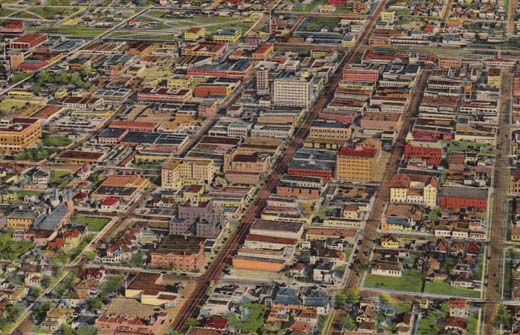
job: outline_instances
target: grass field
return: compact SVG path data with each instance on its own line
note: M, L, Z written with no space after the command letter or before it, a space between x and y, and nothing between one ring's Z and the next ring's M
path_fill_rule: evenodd
M240 29L244 34L256 21L259 18L255 16L239 16L227 17L215 16L211 17L205 16L185 17L175 17L167 16L167 11L155 10L151 10L145 15L140 17L139 19L146 22L150 22L152 20L156 20L160 23L159 27L170 27L182 31L194 26L204 26L207 33L212 33L223 28L233 28ZM154 27L154 29L160 29L162 28Z
M404 271L402 277L395 277L383 276L368 274L367 275L364 282L364 287L371 288L376 288L392 290L400 291L419 292L421 291L422 282L421 281L421 277L419 273L415 271Z
M451 287L452 286L445 282L437 281L432 282L428 281L426 283L424 292L426 293L447 295L474 298L480 298L480 291L468 289Z
M120 39L137 40L159 40L172 41L176 40L175 34L167 33L136 33L120 31L116 31L108 35L108 38Z
M0 8L0 17L4 17L9 15L15 12L13 11L15 10L13 10L6 8Z
M478 152L485 155L494 155L494 146L487 144L479 144L474 142L468 141L451 141L447 143L448 147L448 153L459 151L471 151Z
M29 9L30 12L49 20L51 20L55 19L57 15L61 15L66 16L70 15L77 11L77 9L73 8L61 7L63 8L49 7L33 7Z
M60 27L34 27L33 30L36 31L45 32L49 34L58 34L67 36L71 37L86 38L90 38L95 37L105 32L109 28L82 28Z
M0 258L5 259L17 259L23 254L30 250L34 245L32 242L24 241L16 241L12 239L12 230L8 229L7 231L0 234Z
M89 231L99 231L111 220L108 218L102 218L92 217L82 216L78 216L71 221L75 224L80 224L85 225L87 226Z
M17 195L18 199L23 200L24 197L27 196L36 195L40 195L44 193L43 191L37 190L19 190L18 192L17 190Z

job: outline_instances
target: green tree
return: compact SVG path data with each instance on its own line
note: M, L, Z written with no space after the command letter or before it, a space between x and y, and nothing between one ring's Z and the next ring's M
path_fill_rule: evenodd
M186 326L187 328L194 327L198 326L199 325L199 321L195 318L191 318L186 321Z
M143 265L143 256L141 251L140 251L131 256L130 264L136 267L142 267Z
M347 330L352 331L354 330L356 326L355 322L352 318L348 317L347 317L343 320L342 324L342 328Z
M335 303L336 307L341 307L345 305L346 303L346 295L345 291L340 291L335 297Z
M97 334L97 329L91 326L82 326L84 327L80 327L77 332L77 335L93 335Z
M508 329L511 327L512 317L511 313L506 306L502 305L500 305L497 309L495 316L495 324L498 328L500 326L506 329Z
M65 324L63 324L61 330L61 334L64 335L75 335L74 331L72 329L69 325Z
M358 304L360 300L360 294L359 289L355 288L350 288L345 291L346 297L346 303L351 304Z
M45 319L47 312L50 310L51 306L51 302L47 300L47 301L44 302L36 305L33 309L33 314L34 318L38 321L43 321L41 320Z

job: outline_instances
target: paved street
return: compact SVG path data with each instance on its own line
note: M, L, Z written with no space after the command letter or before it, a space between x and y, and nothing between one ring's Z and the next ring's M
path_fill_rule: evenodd
M496 309L501 298L499 286L501 276L500 275L501 271L500 266L504 243L503 238L504 234L503 232L508 223L505 213L504 205L508 191L508 161L510 134L510 119L512 92L512 76L510 72L506 71L502 71L502 78L500 108L500 120L497 135L497 156L494 175L493 210L490 234L488 269L486 277L488 284L486 290L486 294L484 314L484 334L491 334L495 331L494 322L494 317Z

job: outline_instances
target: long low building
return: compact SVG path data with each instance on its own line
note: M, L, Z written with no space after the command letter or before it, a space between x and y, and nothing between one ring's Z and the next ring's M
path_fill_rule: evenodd
M258 235L271 236L277 236L282 238L286 238L295 239L299 240L302 236L304 227L302 223L286 221L257 220L252 226L250 230L250 234Z

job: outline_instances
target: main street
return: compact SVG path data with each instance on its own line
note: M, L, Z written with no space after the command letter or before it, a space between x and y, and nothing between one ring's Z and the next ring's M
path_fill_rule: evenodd
M494 174L492 218L491 219L489 251L488 258L487 285L484 309L484 334L493 334L495 329L494 324L494 316L500 299L501 299L499 287L501 257L503 253L504 239L504 227L506 223L504 205L506 201L506 196L508 192L508 180L509 176L508 169L509 140L510 132L510 116L512 100L512 72L505 70L502 71L501 91L499 125L496 139L497 143L496 148L496 158Z
M406 135L414 117L413 113L417 111L423 95L430 72L429 70L423 70L419 77L408 108L403 118L402 126L390 157L381 183L363 233L363 240L354 259L354 269L350 273L347 283L348 288L359 287L360 277L359 265L368 260L368 254L373 241L376 235L382 214L388 197L391 179L397 171L400 161L404 151L405 139Z
M363 44L372 30L386 4L386 0L382 0L378 5L360 35L356 43L345 56L339 65L329 83L303 121L290 142L284 154L274 165L272 174L266 184L261 187L260 191L249 209L244 216L241 223L203 275L198 278L197 285L187 300L181 311L177 316L172 325L173 329L180 331L184 330L187 320L195 315L204 299L211 284L219 279L231 256L235 254L248 232L255 219L259 216L266 203L267 199L272 193L281 176L285 171L291 161L296 150L302 145L304 140L307 135L310 124L318 117L320 111L324 108L337 87L342 77L342 71L344 67L350 65L354 60Z

